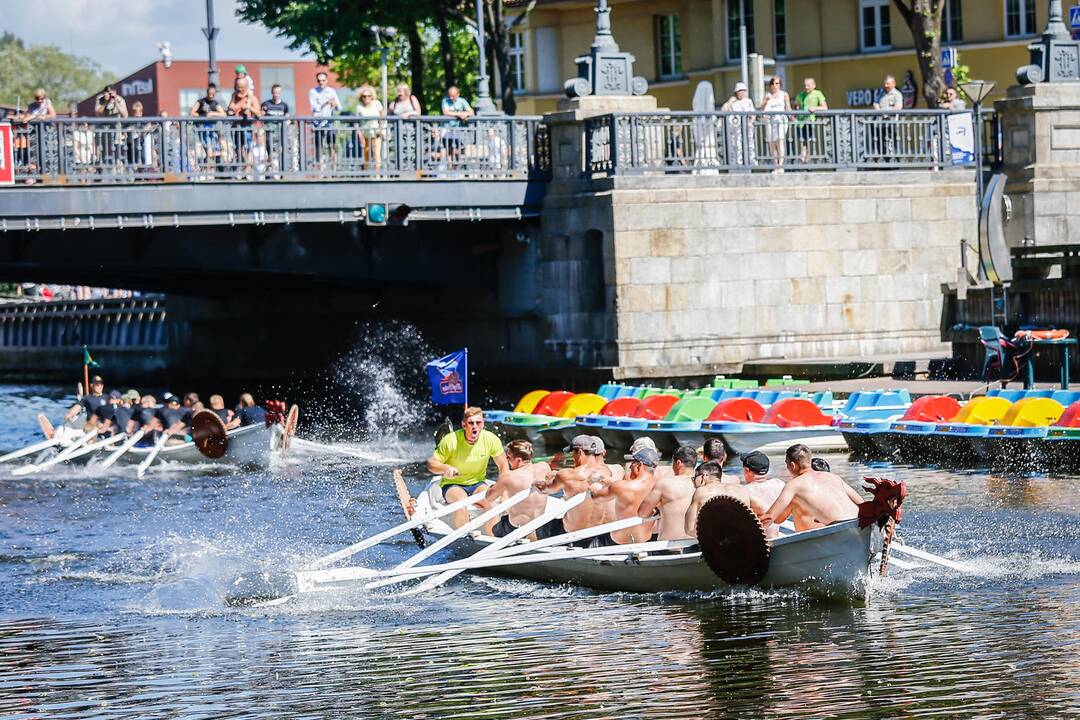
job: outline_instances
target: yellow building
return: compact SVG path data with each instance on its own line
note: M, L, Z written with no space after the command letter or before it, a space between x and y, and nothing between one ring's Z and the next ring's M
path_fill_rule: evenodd
M741 2L745 7L749 50L777 60L775 66L766 68L766 75L778 74L793 97L801 89L804 76L815 77L831 108L868 107L886 74L893 74L901 86L909 70L921 89L921 81L909 30L891 0L612 0L612 31L621 49L636 55L635 73L646 78L661 107L688 111L698 82L711 81L718 105L731 95L734 84L740 78L739 15ZM970 77L996 81L994 99L1015 83L1015 68L1028 62L1027 44L1046 27L1048 9L1046 0L947 0L942 45L958 50L960 64L970 67ZM564 80L577 74L573 58L587 52L594 33L594 3L577 0L540 0L513 38L512 58L519 95L518 113L531 114L552 111L561 97ZM926 107L919 93L916 107Z

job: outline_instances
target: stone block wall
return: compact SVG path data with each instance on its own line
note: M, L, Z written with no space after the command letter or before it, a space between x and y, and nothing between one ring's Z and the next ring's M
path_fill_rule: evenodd
M973 173L951 170L700 176L641 176L553 184L545 200L542 230L543 239L584 237L587 232L603 233L610 322L596 319L597 313L549 312L550 331L582 338L592 331L611 346L610 359L617 377L664 377L738 371L744 361L764 358L835 357L946 350L939 338L942 283L956 279L962 238L976 237Z

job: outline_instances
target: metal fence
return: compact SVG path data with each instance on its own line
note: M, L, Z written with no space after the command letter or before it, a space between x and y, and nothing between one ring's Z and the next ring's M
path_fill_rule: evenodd
M157 348L166 345L166 313L164 301L152 298L131 298L127 299L107 299L0 304L0 349L13 348L41 348L76 349L82 346L120 348Z
M781 172L788 170L935 168L957 165L974 166L972 113L968 111L919 110L888 113L876 111L770 112L677 112L609 114L585 120L585 174L685 173L712 174L722 172Z
M341 116L331 118L265 118L254 122L229 118L77 118L35 121L13 125L17 181L59 184L119 184L135 182L259 181L328 179L448 179L462 177L505 179L548 176L550 169L550 151L546 127L535 117L474 118L466 122L444 117L390 118L364 118Z

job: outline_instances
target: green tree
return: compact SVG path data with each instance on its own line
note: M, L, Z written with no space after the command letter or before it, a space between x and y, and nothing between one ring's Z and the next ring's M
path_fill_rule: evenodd
M5 32L0 38L0 102L8 104L19 104L24 108L32 98L33 91L39 87L44 88L58 112L64 112L71 105L97 92L105 85L115 80L115 76L103 71L98 64L87 58L66 53L56 46L46 45L27 45L15 35Z
M388 2L373 0L240 0L237 13L242 20L263 25L280 36L289 40L291 49L308 48L320 62L334 65L346 73L367 74L361 67L370 65L373 57L376 74L379 66L376 35L371 28L392 26L398 29L400 41L404 43L405 55L397 54L408 70L413 91L426 107L431 100L426 91L426 69L430 61L430 27L436 19L436 9L445 14L448 30L451 14L456 12L456 6L444 0L395 0ZM443 66L453 69L453 58L446 58Z
M941 36L942 18L946 0L893 0L894 5L911 31L915 47L916 56L923 82L923 94L929 108L937 108L945 90L944 70L941 64Z

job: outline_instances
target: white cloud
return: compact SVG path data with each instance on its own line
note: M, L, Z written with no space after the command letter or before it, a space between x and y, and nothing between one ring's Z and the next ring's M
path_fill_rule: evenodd
M31 44L54 44L69 52L89 57L121 77L158 58L157 44L162 41L170 41L174 59L206 59L207 44L201 29L205 26L205 0L36 0L31 3L0 0L4 4L2 29L14 33ZM218 59L273 60L305 57L304 53L286 49L286 41L275 37L261 26L243 24L236 17L237 0L215 0L215 23L220 29L217 42Z

